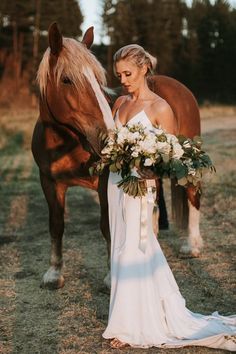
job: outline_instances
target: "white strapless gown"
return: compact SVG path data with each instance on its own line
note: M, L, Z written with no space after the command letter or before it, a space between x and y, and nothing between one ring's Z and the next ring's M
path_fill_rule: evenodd
M152 229L152 214L153 204L147 201L147 224L148 234L145 251L140 249L140 224L142 203L141 198L134 198L127 195L116 185L121 178L119 174L110 173L108 185L109 217L111 236L111 287L109 317L107 328L103 334L103 338L116 338L134 347L146 348L150 347L175 348L194 345L236 351L236 316L220 316L216 311L211 315L207 316L192 312L186 308L185 301L180 292L178 286ZM133 123L139 122L148 127L152 125L145 112L141 111L129 121ZM116 122L117 126L122 126L117 115Z

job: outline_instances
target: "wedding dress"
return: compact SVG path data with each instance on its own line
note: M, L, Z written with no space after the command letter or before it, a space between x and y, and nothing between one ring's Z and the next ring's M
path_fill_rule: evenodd
M107 328L103 334L103 338L116 338L134 347L149 348L147 347L175 348L187 346L203 346L236 351L236 316L221 316L216 312L208 316L192 312L186 308L185 301L180 292L177 284L153 231L152 224L152 214L154 197L149 195L142 198L133 198L124 193L122 189L117 187L117 183L122 178L117 173L110 173L108 184L109 217L111 236L111 287L109 317ZM143 110L130 119L129 123L141 123L151 130L152 124ZM118 127L122 126L117 111L115 121ZM146 238L141 235L144 221L146 225Z

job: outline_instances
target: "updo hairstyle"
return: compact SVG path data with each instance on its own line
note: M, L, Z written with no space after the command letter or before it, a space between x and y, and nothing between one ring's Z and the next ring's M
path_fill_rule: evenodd
M114 65L116 64L115 63L121 60L129 60L131 61L139 67L141 68L142 66L146 64L148 69L146 75L151 75L153 74L157 64L157 59L145 50L142 46L135 44L132 44L121 47L113 56Z

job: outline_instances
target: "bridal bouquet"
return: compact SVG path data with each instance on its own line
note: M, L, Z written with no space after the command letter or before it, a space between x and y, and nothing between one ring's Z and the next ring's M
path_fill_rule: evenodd
M192 140L183 136L177 136L165 132L162 128L157 126L150 129L145 127L140 123L136 124L128 125L110 130L108 134L100 136L103 143L103 148L101 152L101 159L90 168L90 174L101 174L104 168L108 165L111 172L115 172L121 175L121 179L117 186L123 188L124 192L135 197L145 195L147 191L145 180L137 173L140 171L149 169L158 178L175 178L178 184L185 186L191 184L197 187L203 175L206 171L211 171L215 170L210 158L201 148L202 142L200 137L196 137Z

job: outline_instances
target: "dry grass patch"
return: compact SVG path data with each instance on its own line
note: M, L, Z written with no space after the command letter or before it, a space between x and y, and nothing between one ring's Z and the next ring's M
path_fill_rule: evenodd
M106 246L99 230L99 210L96 193L80 188L70 189L67 196L66 223L64 242L64 272L66 283L64 288L54 292L40 289L39 285L43 274L47 270L50 244L48 229L48 215L47 206L40 187L37 168L33 162L30 150L30 139L37 114L35 110L19 111L3 111L3 123L0 138L0 161L1 171L0 194L0 263L1 267L0 282L1 287L0 302L0 328L3 335L0 352L6 354L11 353L34 354L38 353L47 354L92 354L124 353L124 351L114 350L109 347L109 342L102 339L101 335L106 326L108 313L109 293L103 284L103 279L107 272L107 263ZM179 232L172 226L170 231L161 233L160 242L189 308L194 311L208 313L218 309L222 314L232 313L235 302L234 288L235 274L233 267L235 252L235 222L236 218L235 177L236 170L235 157L235 131L231 130L215 130L204 136L205 149L211 156L217 168L217 174L203 184L201 228L205 246L200 259L183 259L179 257L179 249L181 242L186 236L185 232ZM225 351L203 348L191 347L177 350L179 354L219 354ZM150 347L144 353L177 353L176 349L164 350ZM140 354L145 350L126 348L125 353ZM169 205L170 199L168 184L166 183L167 199ZM222 127L225 127L225 119L220 118ZM210 119L214 128L215 121Z

